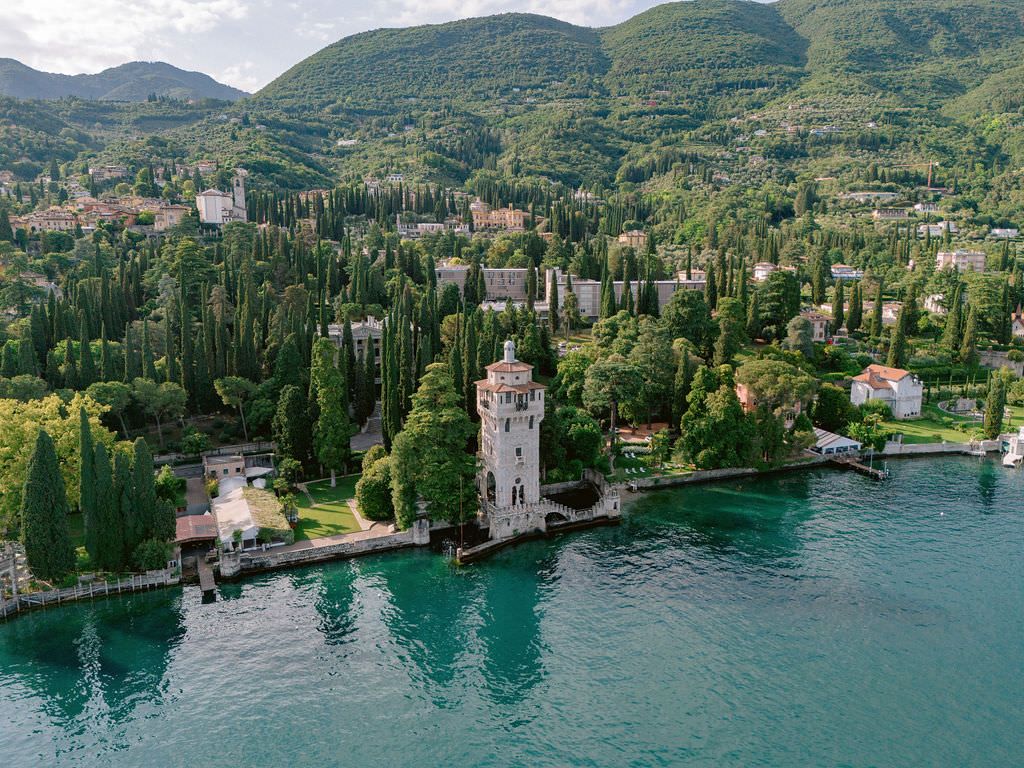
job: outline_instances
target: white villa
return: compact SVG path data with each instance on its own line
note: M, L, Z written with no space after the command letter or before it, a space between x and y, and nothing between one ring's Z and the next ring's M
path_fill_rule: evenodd
M834 280L840 281L851 280L858 280L863 278L863 271L852 266L840 263L831 265L831 274Z
M981 251L974 251L960 249L953 251L941 251L936 254L936 270L955 268L961 272L976 272L980 273L986 271L986 254Z
M779 269L778 265L770 262L761 262L754 264L752 277L755 282L762 282L766 280L768 276Z
M890 409L895 419L903 419L921 416L923 387L918 377L905 370L873 364L866 367L861 374L853 378L850 398L852 405L860 405L871 399L883 401Z

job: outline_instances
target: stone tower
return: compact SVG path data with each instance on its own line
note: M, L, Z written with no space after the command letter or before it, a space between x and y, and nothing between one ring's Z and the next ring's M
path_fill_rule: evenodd
M244 169L237 168L233 177L232 206L232 218L239 221L247 221L247 216L246 203L245 180L249 173Z
M543 419L545 386L532 380L533 366L516 360L514 343L510 340L505 342L503 359L486 367L487 378L477 382L477 410L481 418L481 455L482 465L478 479L478 488L485 507L499 510L537 504L540 500L540 467L539 446L540 424Z

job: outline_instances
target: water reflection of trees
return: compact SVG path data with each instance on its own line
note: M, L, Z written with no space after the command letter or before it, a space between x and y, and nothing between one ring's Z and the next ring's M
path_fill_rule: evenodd
M328 645L340 645L354 640L358 621L358 607L360 600L356 588L355 568L351 560L318 567L315 571L307 571L290 579L292 588L302 591L313 588L316 595L313 604L319 618L317 628Z
M631 507L627 521L632 547L679 548L698 547L707 554L722 558L741 557L778 563L798 556L804 547L803 526L816 514L815 505L807 502L812 498L827 503L830 496L842 499L847 492L850 476L836 472L797 472L784 475L756 478L670 490L641 497Z
M162 684L172 652L185 635L181 606L182 594L176 589L66 606L27 614L12 621L0 634L0 678L14 677L39 698L41 711L54 722L63 723L76 720L86 713L102 712L103 717L112 722L125 722L140 703L158 701L163 695Z
M556 556L552 544L543 542L512 550L486 563L460 568L428 552L360 562L361 576L385 589L388 597L380 606L381 617L394 646L394 660L403 667L412 681L423 689L436 706L449 708L473 688L504 704L521 700L542 675L540 670L542 651L539 605L543 573L551 570Z
M520 703L544 677L543 660L545 648L541 625L543 616L543 594L546 583L557 577L557 555L559 543L546 542L528 547L519 552L509 552L496 562L483 581L484 593L478 637L483 650L483 674L485 689L497 705L508 706Z

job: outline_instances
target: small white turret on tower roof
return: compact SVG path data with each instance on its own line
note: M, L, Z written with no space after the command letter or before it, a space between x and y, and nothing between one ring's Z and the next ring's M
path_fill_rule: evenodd
M510 339L504 343L504 362L508 363L512 363L516 362L515 353L515 343Z

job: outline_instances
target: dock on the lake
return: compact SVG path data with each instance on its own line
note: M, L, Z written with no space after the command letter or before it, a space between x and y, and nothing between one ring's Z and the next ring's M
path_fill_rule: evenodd
M836 466L849 469L877 480L883 480L888 478L889 474L889 470L885 467L879 468L863 463L859 458L851 456L844 456L831 459L831 463Z
M216 585L213 571L209 563L207 563L205 557L199 556L196 559L201 590L204 596L210 596L214 595Z

